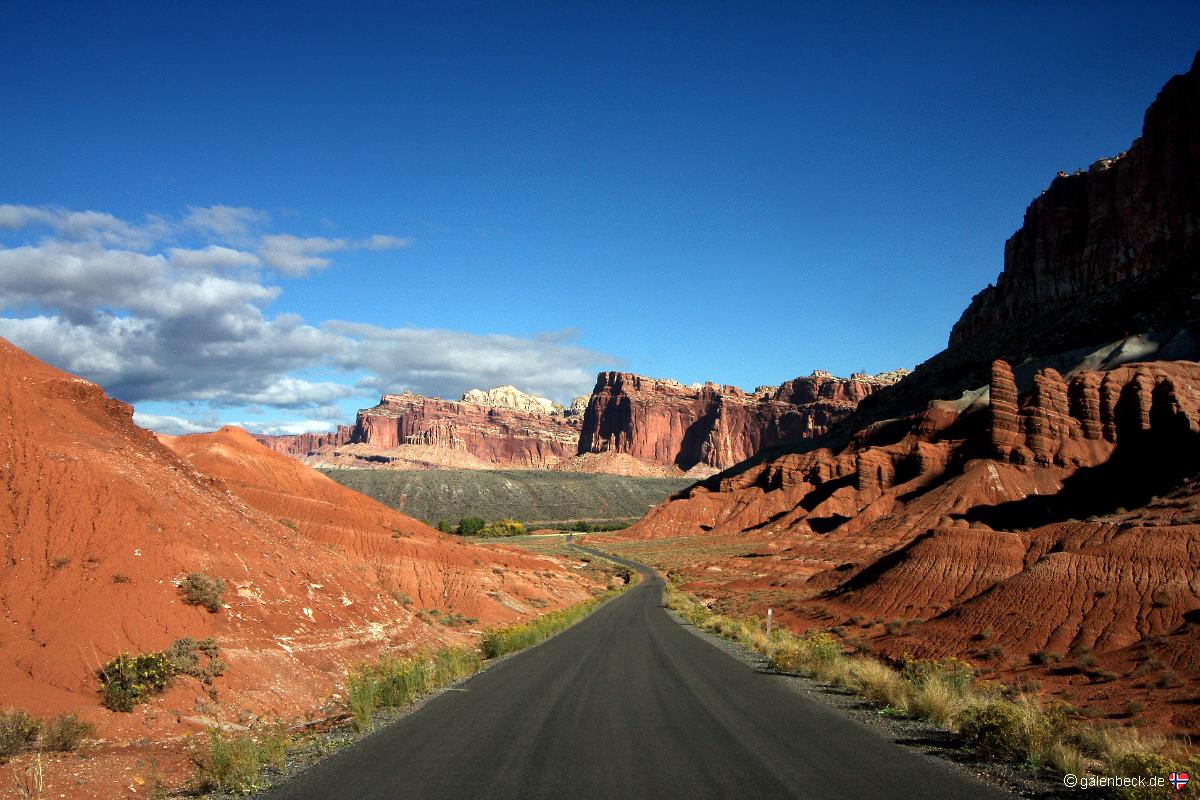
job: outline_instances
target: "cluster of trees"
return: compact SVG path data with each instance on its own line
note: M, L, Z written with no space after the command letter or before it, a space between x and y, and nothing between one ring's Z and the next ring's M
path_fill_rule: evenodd
M437 525L437 529L445 533L455 533L463 536L504 537L524 535L528 534L526 527L517 520L509 519L503 519L488 523L482 517L467 517L460 520L457 526L453 526L446 520L440 520Z

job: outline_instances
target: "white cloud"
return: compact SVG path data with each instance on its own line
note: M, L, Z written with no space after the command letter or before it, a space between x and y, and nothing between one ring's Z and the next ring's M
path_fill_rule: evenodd
M157 216L140 228L103 213L0 204L0 232L38 226L56 233L33 244L0 245L0 335L56 366L94 380L122 400L202 403L210 409L258 407L304 413L300 422L284 419L272 425L322 424L327 430L333 421L347 421L337 403L351 397L408 389L428 395L456 397L467 389L512 384L541 395L563 399L590 387L596 367L612 365L610 358L578 346L573 330L530 338L411 327L395 329L346 321L311 323L294 314L267 314L283 290L260 270L264 263L285 275L300 275L330 263L322 255L352 247L378 248L403 246L404 240L379 234L351 245L344 239L307 238L288 234L257 235L251 244L233 248L226 239L198 248L179 247L170 239L143 252L133 245L149 241L143 230L172 229ZM239 235L266 221L265 215L250 209L217 206L191 210L184 223L173 223L174 228ZM154 423L180 432L205 423L167 414ZM321 380L310 379L313 370L325 370Z
M410 245L410 240L405 238L381 234L374 234L361 242L360 246L365 249L375 251L391 249L402 249Z
M234 269L242 267L257 266L262 262L255 254L217 245L209 245L201 249L169 248L166 252L171 263L175 266L185 269L201 270L218 269Z
M215 430L216 426L170 415L161 415L139 412L134 412L133 421L141 427L160 433L168 435L183 435L207 432Z
M270 221L267 212L251 208L216 205L207 207L190 207L182 226L219 237L226 241L235 241L246 237Z
M331 239L323 237L299 237L288 234L263 236L259 252L266 264L289 276L301 276L314 269L323 269L332 262L321 255L346 249L348 245L344 239Z
M0 204L0 228L12 230L32 227L49 228L63 238L79 241L91 241L109 245L144 249L168 234L170 226L163 218L155 215L148 216L145 223L135 225L108 213L92 211L74 211L52 206L38 206Z

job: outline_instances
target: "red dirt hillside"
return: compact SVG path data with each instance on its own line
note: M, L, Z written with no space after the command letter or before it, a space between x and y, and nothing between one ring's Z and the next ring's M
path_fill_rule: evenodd
M172 442L192 463L131 422L131 407L109 398L96 385L48 366L0 338L0 529L5 549L0 574L0 707L16 706L41 716L72 709L97 725L100 737L165 738L189 731L188 717L278 716L286 719L310 715L335 692L348 667L381 651L467 639L465 629L432 624L414 616L423 607L501 623L585 598L587 586L559 562L463 544L329 481L234 430ZM163 650L184 636L215 637L229 668L215 683L219 699L214 702L195 679L182 678L166 693L124 715L101 708L95 669L119 653ZM225 580L225 607L217 614L181 602L176 582L196 570Z

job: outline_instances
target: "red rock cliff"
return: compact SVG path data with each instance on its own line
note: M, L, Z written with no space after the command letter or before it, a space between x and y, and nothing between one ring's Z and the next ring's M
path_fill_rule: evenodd
M359 412L351 441L386 449L407 445L418 445L464 451L500 467L527 468L543 468L575 455L580 428L578 418L538 412L452 401L406 393L384 395L379 405Z
M1095 341L1098 335L1116 338L1138 325L1137 314L1168 309L1140 306L1142 302L1165 304L1170 298L1149 296L1141 288L1148 285L1191 286L1200 256L1200 54L1189 73L1171 78L1146 113L1142 134L1124 154L1096 161L1088 170L1069 175L1061 173L1027 209L1023 225L1005 244L1004 267L996 284L978 294L950 333L950 347L966 344L976 337L1002 338L1031 348L1049 332L1053 343L1068 346ZM1107 301L1116 296L1135 297L1138 305L1113 307Z
M339 425L336 431L327 433L308 433L292 435L255 435L257 441L278 453L298 458L312 454L322 447L344 445L351 441L355 426Z
M622 372L601 372L584 416L578 453L622 452L642 459L672 463L686 470L700 463L721 469L746 459L768 446L788 439L809 438L823 434L830 426L850 413L864 397L902 377L902 373L877 376L856 375L846 380L821 372L787 382L778 387L760 387L750 394L735 387L711 384L689 387L670 380L659 380Z
M1031 358L1046 359L1075 349L1093 349L1133 336L1149 335L1154 344L1138 348L1132 358L1196 358L1200 353L1195 327L1200 318L1200 146L1200 54L1188 72L1170 79L1146 112L1142 134L1122 155L1098 160L1086 171L1059 175L1027 209L1022 225L1005 244L1003 269L996 282L976 295L950 334L948 348L919 366L901 386L865 401L852 426L915 413L932 397L949 398L988 382L991 361L1000 357L1016 365Z

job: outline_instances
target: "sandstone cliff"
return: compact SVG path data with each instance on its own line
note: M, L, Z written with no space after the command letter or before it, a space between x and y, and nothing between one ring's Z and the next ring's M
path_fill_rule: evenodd
M721 469L735 464L778 442L819 436L852 411L866 396L902 377L903 371L882 376L855 375L845 380L820 371L776 386L763 386L750 393L731 386L707 384L696 387L619 372L601 372L584 416L578 453L616 452L655 462L674 464L685 471L699 464Z
M1194 358L1200 356L1195 326L1200 319L1200 123L1200 53L1188 72L1170 79L1146 112L1142 134L1124 153L1094 162L1089 169L1071 174L1060 173L1026 211L1023 224L1005 244L1003 268L995 284L976 295L951 332L947 349L918 367L900 387L867 400L852 425L915 412L932 397L950 398L987 382L990 362L1000 357L1014 364L1033 359L1073 369L1086 352L1132 337L1139 337L1135 347L1117 348L1110 363L1151 358Z
M575 454L579 433L579 422L562 414L464 402L456 402L406 393L385 395L377 406L359 412L351 441L386 450L408 445L468 453L492 466L515 468L546 468Z

